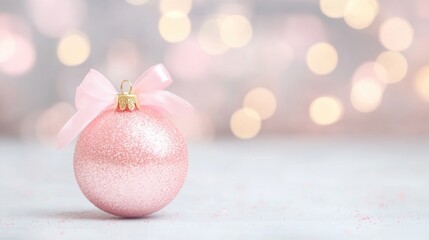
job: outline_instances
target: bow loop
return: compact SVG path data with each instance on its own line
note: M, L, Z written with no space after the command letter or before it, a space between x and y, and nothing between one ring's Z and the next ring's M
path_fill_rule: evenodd
M75 103L77 111L58 133L57 139L58 149L71 142L89 124L102 112L115 106L116 96L117 92L109 80L96 70L91 69L82 82L76 89ZM165 111L171 114L184 114L192 112L193 108L187 101L163 89L167 87L172 83L172 79L165 67L161 63L150 68L140 76L133 87L133 91L138 97L141 106L145 106L154 108L158 110Z
M117 93L116 89L115 88L110 81L97 71L93 69L91 69L84 79L80 85L80 87L86 91L86 93L94 97L95 98L102 100L106 100L112 96L113 95Z
M169 86L172 82L172 79L166 68L165 68L163 64L157 64L146 71L138 78L133 87L136 93L141 93L152 90L159 90L164 89Z

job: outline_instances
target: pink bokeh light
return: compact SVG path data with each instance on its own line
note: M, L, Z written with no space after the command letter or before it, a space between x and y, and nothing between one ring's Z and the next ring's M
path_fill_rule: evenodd
M30 15L39 31L49 37L59 37L70 31L75 30L81 26L86 17L87 6L85 1L81 0L28 0L27 4Z
M297 58L301 59L305 58L305 54L310 46L318 42L326 41L326 32L325 27L321 20L317 17L313 15L302 14L300 15L294 15L287 18L284 25L283 36L285 41L289 43L296 53Z
M119 86L123 79L128 79L132 81L136 80L139 75L143 73L141 72L142 66L142 58L137 47L135 43L131 41L123 39L121 39L113 42L108 51L106 62L106 76L112 81L115 86Z
M0 64L0 70L4 73L11 76L17 76L22 75L26 73L31 70L35 63L36 58L36 54L35 49L33 44L30 40L18 35L14 36L15 49L13 53L7 60Z
M4 14L0 14L0 72L10 76L19 76L28 72L34 65L36 58L36 51L31 38L31 33L26 23L21 18L14 15Z
M212 63L212 58L203 51L198 44L196 37L192 36L188 38L188 39L181 43L170 46L167 51L165 55L165 64L168 69L176 76L182 80L188 80L190 81L201 80L207 76L209 68Z

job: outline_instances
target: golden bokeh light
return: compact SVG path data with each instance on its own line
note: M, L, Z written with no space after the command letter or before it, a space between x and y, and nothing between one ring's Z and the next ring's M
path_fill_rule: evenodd
M276 109L277 105L277 103L275 95L269 90L265 88L255 88L248 92L245 97L243 101L243 105L245 108L249 108L255 110L260 116L262 120L264 120L270 118L274 113Z
M381 84L374 79L368 78L363 78L353 84L351 93L350 98L352 105L357 111L364 112L369 112L373 111L378 108L381 102L384 89L382 84Z
M319 75L325 75L330 73L336 68L338 60L338 55L336 50L333 46L329 44L324 42L320 42L311 46L307 52L306 59L307 65L312 72Z
M171 11L162 15L159 21L159 31L161 36L165 41L173 43L180 42L184 40L189 36L191 29L191 23L188 17L184 12L178 11Z
M229 47L233 48L237 48L245 46L251 39L253 31L250 22L244 16L240 15L229 15L222 19L220 26L220 35L223 43Z
M149 1L150 0L126 0L128 4L129 3L131 5L140 6L138 5L143 5Z
M379 8L377 0L348 0L346 8L344 15L344 19L347 25L355 29L362 29L366 28L371 25L378 13Z
M218 18L210 18L204 22L199 32L198 37L198 42L202 50L207 53L213 55L218 55L222 54L228 50L229 48L223 42L221 38L220 31L220 19Z
M338 121L342 118L343 114L343 105L340 100L335 97L327 96L321 96L312 101L309 109L309 113L311 120L315 123L319 125L329 125L334 123Z
M397 17L393 17L385 20L381 25L379 31L379 39L382 45L387 49L395 51L401 51L407 49L411 44L413 40L414 36L414 30L411 24L406 20L402 18Z
M192 0L161 0L160 3L160 12L164 14L171 11L180 11L187 14L189 13L192 7Z
M340 18L344 17L345 12L347 4L349 0L320 0L319 2L319 6L323 14L331 18Z
M248 108L243 108L234 112L230 120L230 127L233 134L237 137L243 139L249 139L255 137L259 132L261 128L261 119L259 115L255 110Z
M376 62L384 68L380 68L376 67L375 70L378 75L387 74L386 83L390 84L398 82L402 80L406 75L408 70L408 66L407 59L399 52L389 51L385 51L378 56ZM384 71L383 73L380 71Z
M427 65L418 70L415 80L414 85L415 90L420 98L428 102L429 102L429 65Z
M372 73L361 77L374 77L380 81L381 82L385 84L389 83L392 80L389 80L389 75L388 71L385 66L386 65L387 67L387 64L383 65L377 62L370 62L371 65L372 63L372 71L369 73ZM356 80L360 80L359 78ZM381 62L381 59L380 60Z
M89 40L85 34L81 32L75 32L67 35L61 38L59 43L57 47L57 56L61 63L68 66L76 66L81 64L86 61L90 54L91 49Z

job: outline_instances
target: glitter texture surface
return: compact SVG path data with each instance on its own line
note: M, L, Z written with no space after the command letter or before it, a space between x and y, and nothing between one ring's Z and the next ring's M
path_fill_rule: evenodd
M177 195L185 180L188 166L187 151L186 145L180 132L169 119L160 113L150 108L144 108L140 110L119 112L112 109L101 114L82 132L76 146L74 158L74 168L77 181L84 195L97 207L111 214L124 217L139 217L147 215L159 210L168 204Z

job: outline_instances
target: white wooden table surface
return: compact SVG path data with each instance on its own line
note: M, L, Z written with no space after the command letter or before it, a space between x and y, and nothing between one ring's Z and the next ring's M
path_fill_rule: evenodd
M242 141L225 139L212 142L190 144L190 166L188 179L178 197L164 209L147 218L137 219L121 219L102 212L85 199L78 188L73 175L72 162L73 146L60 151L41 146L0 139L0 239L251 239L414 239L429 239L429 138L397 138L393 139L368 137L340 138L317 138L291 137L286 139L265 139Z

